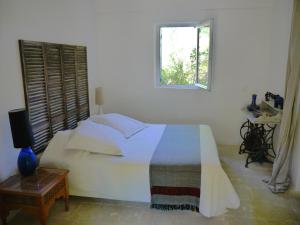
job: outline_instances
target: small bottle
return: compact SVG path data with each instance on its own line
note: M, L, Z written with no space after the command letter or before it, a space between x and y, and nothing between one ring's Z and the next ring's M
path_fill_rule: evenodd
M260 108L258 107L260 106L256 105L256 101L257 95L255 94L252 95L252 100L251 104L247 106L248 111L252 112L258 109Z

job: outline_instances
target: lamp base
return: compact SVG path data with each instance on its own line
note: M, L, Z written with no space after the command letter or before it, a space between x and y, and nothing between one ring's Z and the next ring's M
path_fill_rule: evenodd
M34 173L37 166L37 159L34 153L31 148L32 147L24 147L26 148L22 148L19 154L18 159L18 168L21 175L25 176L29 176L33 174Z

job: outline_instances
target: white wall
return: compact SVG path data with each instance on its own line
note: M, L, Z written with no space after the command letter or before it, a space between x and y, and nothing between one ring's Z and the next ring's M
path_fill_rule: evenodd
M21 67L18 48L18 39L42 41L71 44L79 44L86 45L88 49L88 59L89 79L91 90L91 96L93 96L93 89L95 82L95 78L97 67L96 52L95 48L96 34L94 26L95 20L91 4L87 1L83 0L53 0L49 1L43 0L1 0L0 3L0 97L0 181L13 173L16 168L16 162L18 151L14 149L11 136L8 115L9 110L21 107L25 107L22 82Z
M197 123L207 123L211 125L219 144L239 144L240 140L238 133L240 125L244 118L240 108L249 101L251 93L258 93L261 97L267 90L282 94L284 89L284 76L286 59L291 0L149 0L92 0L95 4L82 0L0 0L0 169L0 181L15 171L17 152L13 148L7 112L12 109L25 106L24 100L17 40L22 39L74 44L85 44L88 48L89 76L91 103L93 103L94 86L100 85L104 87L104 112L121 112L150 122ZM154 66L155 35L154 30L156 24L170 22L197 21L209 17L215 18L214 74L211 92L190 90L154 89ZM93 14L96 9L97 15Z
M158 123L208 123L212 128L219 144L240 144L239 130L241 123L245 118L240 109L249 102L252 93L257 93L261 98L266 91L283 94L284 88L284 76L289 36L289 11L285 9L291 4L293 0L183 0L129 0L125 1L109 0L97 0L98 43L99 63L100 69L98 82L104 89L104 112L120 112L146 121ZM175 22L189 22L200 21L207 18L214 18L214 57L212 91L161 89L154 87L155 65L155 25L162 23Z

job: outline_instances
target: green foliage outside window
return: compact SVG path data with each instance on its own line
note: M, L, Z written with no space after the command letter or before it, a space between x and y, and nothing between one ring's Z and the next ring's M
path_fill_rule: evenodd
M161 70L161 79L160 83L163 85L185 85L194 84L197 82L196 78L197 62L197 48L193 48L190 54L189 60L185 60L179 56L175 51L169 55L169 64L164 66ZM209 57L209 42L204 49L199 48L199 55L198 76L198 83L207 87L208 83L208 79ZM202 27L199 35L205 36L209 40L210 27Z

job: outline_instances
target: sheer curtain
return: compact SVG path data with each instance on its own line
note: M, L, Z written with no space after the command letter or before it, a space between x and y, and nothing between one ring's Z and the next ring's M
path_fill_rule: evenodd
M287 68L286 78L285 95L285 100L279 136L279 143L277 151L277 156L274 162L272 174L271 178L268 181L268 187L274 192L284 192L288 188L290 180L288 174L290 166L291 156L293 144L297 122L299 115L299 108L297 102L296 103L299 90L300 72L300 0L294 0L294 6L292 26L290 41L288 61Z

